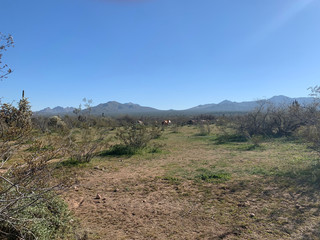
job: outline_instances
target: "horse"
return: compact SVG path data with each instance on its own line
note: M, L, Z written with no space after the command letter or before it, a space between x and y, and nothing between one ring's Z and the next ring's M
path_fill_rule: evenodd
M162 121L162 123L163 127L165 125L166 126L171 124L171 120L166 120Z

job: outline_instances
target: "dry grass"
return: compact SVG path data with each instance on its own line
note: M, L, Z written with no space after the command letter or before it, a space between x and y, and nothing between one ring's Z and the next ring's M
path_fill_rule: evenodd
M153 141L165 145L160 153L144 152L130 157L112 156L96 157L92 162L81 167L76 166L70 171L78 175L78 184L70 191L65 193L64 197L89 234L90 239L320 239L320 201L319 184L320 168L315 154L305 144L283 139L263 140L258 148L251 148L249 142L216 143L217 128L212 127L211 136L196 136L198 128L185 126L177 132L167 128L161 138Z

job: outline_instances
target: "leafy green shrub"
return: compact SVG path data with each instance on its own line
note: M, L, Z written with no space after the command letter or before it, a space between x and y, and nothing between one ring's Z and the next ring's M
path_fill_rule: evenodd
M133 149L141 149L147 146L147 144L151 141L152 137L150 133L145 126L138 125L135 125L131 126L126 126L122 129L119 129L116 134L116 138L122 143L119 145L123 145Z
M161 137L161 131L159 127L153 127L149 131L146 126L140 125L133 125L129 126L127 125L122 128L117 130L116 135L116 139L121 143L111 146L108 150L101 153L101 156L111 155L115 156L128 155L133 155L139 152L144 149L149 148L151 153L155 153L160 151L160 145L154 144L149 146L150 140Z
M125 149L130 152L135 152L140 149L147 147L147 146L151 140L155 138L159 138L161 136L161 132L159 128L153 128L150 130L147 129L147 127L140 125L134 125L130 126L126 126L123 128L118 130L116 134L116 137L120 142L119 146L115 148L124 150Z
M42 196L46 201L33 200L38 201L36 205L31 205L23 209L23 211L17 213L14 217L18 219L19 221L15 223L14 227L7 223L0 222L0 230L3 232L7 232L8 234L0 237L6 236L7 239L37 239L41 240L52 239L63 239L74 238L74 231L72 225L70 224L73 220L72 216L65 203L54 194L53 193L49 193ZM29 204L22 201L21 204Z

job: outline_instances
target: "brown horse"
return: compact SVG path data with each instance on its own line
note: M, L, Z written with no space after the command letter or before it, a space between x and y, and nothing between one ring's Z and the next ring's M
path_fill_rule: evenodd
M165 124L166 126L171 124L171 120L166 120L162 121L162 123L163 127Z

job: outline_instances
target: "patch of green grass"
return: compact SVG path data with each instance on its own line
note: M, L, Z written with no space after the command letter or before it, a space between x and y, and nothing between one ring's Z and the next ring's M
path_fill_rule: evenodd
M159 154L163 152L163 150L164 144L157 143L153 143L151 144L145 148L146 152L149 153L156 154L154 153L159 153Z
M154 147L152 147L148 149L148 153L162 153L162 150L158 148Z
M249 170L249 172L250 174L255 175L269 176L276 175L277 171L278 173L277 169L273 168L274 169L268 169L267 167L259 166L255 166L253 167Z
M181 179L176 177L170 176L166 176L162 178L163 180L167 181L172 184L180 184L181 180Z
M82 162L78 160L70 158L70 159L60 162L59 165L65 167L75 167L82 166L86 166L89 164L86 162Z
M149 146L145 147L141 147L141 148L129 146L127 145L118 144L111 147L111 148L99 154L99 156L103 156L101 157L108 156L131 156L139 154L142 155L148 153L155 154L159 154L163 152L162 147L164 146L160 144L153 144Z
M132 146L120 145L122 144L119 144L112 146L110 149L105 151L100 154L100 156L131 156L137 154L141 149L130 147Z
M260 150L264 150L264 147L260 145L255 144L251 144L243 143L244 144L240 144L236 146L236 149L240 151L247 151Z
M216 136L216 137L212 139L216 144L224 144L238 142L246 142L248 141L246 137L242 135L234 134L224 134L226 135L222 135Z
M313 162L307 166L303 167L302 166L286 170L281 171L278 175L280 176L287 177L301 183L307 184L306 183L313 185L311 184L319 184L320 182L320 162L318 161L314 161L316 162Z
M199 179L203 181L212 182L223 182L231 179L231 174L224 172L214 172L211 170L204 168L200 168L195 171L199 173L195 176L195 179Z

